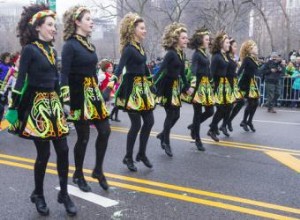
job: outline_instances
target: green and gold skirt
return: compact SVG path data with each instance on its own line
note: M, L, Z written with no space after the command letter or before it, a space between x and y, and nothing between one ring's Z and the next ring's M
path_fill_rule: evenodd
M237 77L234 77L233 80L233 94L236 100L237 101L243 99L244 96L243 95L238 86L238 81Z
M222 105L231 104L236 101L233 93L233 90L227 78L225 77L220 77L218 86L217 87L215 90L214 96L215 98L215 104Z
M210 106L214 105L214 102L213 89L207 76L204 76L197 80L195 79L193 79L191 83L191 87L194 88L194 91L192 95L189 95L185 93L181 94L181 100L188 103L199 104L203 106Z
M148 80L146 76L139 76L127 73L123 77L122 82L115 94L115 105L121 109L125 111L136 111L136 112L153 110L155 107L155 100L153 95L150 89L152 82Z
M70 84L70 113L67 120L72 122L83 121L103 120L109 117L109 113L106 107L105 102L100 91L95 78L96 77L89 77L75 78L69 80Z
M61 138L65 136L69 133L69 130L62 106L59 97L55 91L43 90L35 88L29 87L25 92L18 109L18 119L17 123L9 127L9 132L16 134L23 138L29 139L48 140L53 140Z
M249 89L248 91L241 90L242 95L247 98L254 99L259 99L260 95L260 94L255 78L251 78L250 82Z
M179 79L173 79L167 78L165 79L164 79L157 90L159 91L156 97L156 103L165 107L173 107L177 108L181 107L181 101L180 94L181 96L180 88L180 84Z

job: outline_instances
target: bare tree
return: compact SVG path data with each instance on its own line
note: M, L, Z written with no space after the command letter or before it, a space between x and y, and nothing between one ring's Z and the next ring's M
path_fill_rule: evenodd
M180 21L185 10L191 1L192 0L172 0L174 1L166 0L161 0L160 3L153 7L160 12L161 12L166 15L170 22L180 22Z
M286 10L286 7L283 5L281 0L276 0L278 5L279 5L281 9L284 16L285 21L286 35L286 42L285 51L288 53L291 49L291 42L290 38L291 32L290 33L291 27L291 23L290 18Z
M265 9L262 6L262 0L250 0L248 1L259 14L263 20L267 30L268 36L269 34L271 50L274 51L275 47L273 38L273 34L271 30L271 29L267 16Z

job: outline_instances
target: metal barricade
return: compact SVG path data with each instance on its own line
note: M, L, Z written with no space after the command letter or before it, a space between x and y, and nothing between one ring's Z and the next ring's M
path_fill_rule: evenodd
M300 102L299 97L300 99L300 90L297 90L293 89L293 84L296 79L289 76L285 76L280 79L280 95L278 99L278 103L280 106L291 107L295 107L297 104L299 107ZM257 85L259 86L261 94L260 102L262 107L266 102L267 100L267 96L265 86L265 82L262 82L261 78L260 77L256 77Z
M298 78L293 78L288 76L284 76L281 80L281 92L280 96L278 100L281 104L281 105L294 107L299 104L300 100L299 99L299 90L297 90L293 89L293 85L295 81Z

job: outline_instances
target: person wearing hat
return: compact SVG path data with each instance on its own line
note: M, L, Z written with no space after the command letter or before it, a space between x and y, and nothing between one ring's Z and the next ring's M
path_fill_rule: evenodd
M280 95L280 79L284 74L284 68L281 64L281 59L278 53L276 52L272 52L270 58L270 60L266 63L262 69L263 78L265 82L266 93L267 97L267 102L266 104L268 108L268 112L271 113L275 113L277 112L273 109Z

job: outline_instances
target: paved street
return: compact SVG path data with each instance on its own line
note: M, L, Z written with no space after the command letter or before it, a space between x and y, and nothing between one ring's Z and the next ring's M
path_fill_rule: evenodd
M259 108L255 117L254 125L257 129L256 133L244 132L239 126L242 114L238 115L233 124L234 130L229 138L220 135L221 142L215 143L206 135L211 118L202 125L201 132L206 151L199 152L190 138L187 126L192 120L192 107L185 104L181 110L181 117L172 131L171 141L174 157L170 158L163 152L155 136L162 128L165 115L164 110L159 106L155 111L155 122L148 145L148 157L154 165L153 169L148 169L141 163L137 163L138 173L131 173L122 163L126 145L126 135L130 124L128 117L125 113L120 112L121 123L111 122L112 131L104 167L111 189L107 192L103 191L95 180L90 177L94 164L96 130L91 127L91 136L84 165L85 169L86 179L92 187L92 193L104 198L104 203L96 204L92 201L87 201L85 193L80 193L71 197L78 207L78 215L73 219L126 219L130 220L137 219L157 220L166 219L205 219L300 219L300 144L300 112L289 109L278 109L277 115L268 113L265 108ZM12 136L5 131L0 131L0 176L1 184L0 220L45 219L39 216L29 198L33 188L33 164L36 153L32 142ZM56 202L57 194L58 179L55 166L55 153L53 148L45 180L45 197L50 210L50 216L46 219L68 219L63 206ZM73 149L76 138L76 134L73 129L68 139L70 150L70 178L74 169ZM118 203L109 207L105 207L105 197ZM69 177L69 185L74 185ZM138 146L138 140L135 149L136 154Z

